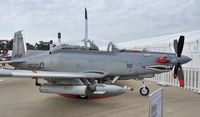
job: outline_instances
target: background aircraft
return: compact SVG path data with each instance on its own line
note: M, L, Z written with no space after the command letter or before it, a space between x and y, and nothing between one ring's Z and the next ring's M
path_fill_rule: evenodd
M15 67L17 70L6 70L4 69L0 70L0 77L9 77L31 78L35 79L35 84L41 88L39 88L41 93L53 93L63 95L72 95L83 98L102 97L114 96L122 94L128 91L133 89L127 86L119 86L114 83L118 80L124 80L135 79L142 80L142 85L140 89L140 95L149 95L149 88L145 85L144 78L150 78L157 74L174 70L174 77L179 79L181 87L184 87L184 79L183 72L181 64L187 63L191 60L190 58L181 54L183 49L184 41L184 36L180 36L179 41L175 40L174 43L174 47L176 54L155 52L139 51L120 49L116 48L115 44L109 43L106 51L100 51L93 41L88 40L88 22L87 11L85 8L85 31L84 46L59 44L55 47L50 46L50 50L45 52L31 53L26 50L26 45L25 45L21 31L15 33L14 37L12 57L10 61L5 61L1 63L7 63ZM44 83L38 83L38 77L47 81ZM59 33L58 37L60 40L61 36Z

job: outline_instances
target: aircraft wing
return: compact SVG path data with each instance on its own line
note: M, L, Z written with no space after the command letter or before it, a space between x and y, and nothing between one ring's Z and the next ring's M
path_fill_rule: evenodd
M8 78L13 77L28 78L26 77L35 78L54 79L68 79L79 78L96 79L105 77L108 74L104 73L98 73L86 72L88 73L84 72L62 72L46 71L39 71L23 70L12 70L0 69L0 77L8 77Z
M15 63L24 63L26 61L0 61L0 64L4 64Z

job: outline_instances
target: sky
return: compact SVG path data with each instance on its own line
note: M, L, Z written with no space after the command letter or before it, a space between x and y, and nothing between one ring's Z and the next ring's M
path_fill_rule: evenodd
M106 44L110 41L117 43L140 39L157 36L171 34L179 32L191 31L200 29L200 0L0 0L0 39L12 39L15 31L23 30L24 37L26 41L32 44L41 40L45 41L54 40L54 42L57 42L57 32L62 32L62 41L66 43L79 44L84 37L84 9L86 6L88 10L89 26L89 38L94 41L101 46Z
M192 49L192 45L198 45L198 43L200 40L200 30L194 30L192 31L186 32L182 32L173 34L169 34L160 36L147 38L134 40L123 42L118 43L115 45L119 48L133 49L142 48L155 47L162 48L167 46L167 48L170 44L173 48L173 46L172 46L175 39L179 40L180 35L183 35L185 38L185 44L183 45L185 45L189 45ZM105 51L106 46L103 48ZM184 47L185 50L185 46ZM193 44L194 43L196 44Z

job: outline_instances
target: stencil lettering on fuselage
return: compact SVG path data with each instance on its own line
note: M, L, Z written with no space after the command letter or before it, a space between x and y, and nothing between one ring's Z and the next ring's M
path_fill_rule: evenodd
M45 64L42 62L38 63L34 64L36 63L32 63L28 64L28 68L31 69L35 69L39 70L44 69Z

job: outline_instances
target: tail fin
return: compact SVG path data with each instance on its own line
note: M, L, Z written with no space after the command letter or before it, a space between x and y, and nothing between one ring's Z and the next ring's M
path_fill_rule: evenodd
M22 31L19 31L14 34L13 45L12 54L12 58L18 58L22 57L26 55L27 48L25 42L23 38Z

